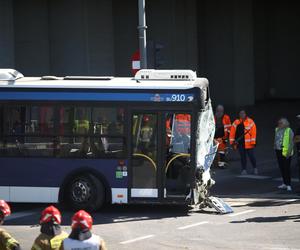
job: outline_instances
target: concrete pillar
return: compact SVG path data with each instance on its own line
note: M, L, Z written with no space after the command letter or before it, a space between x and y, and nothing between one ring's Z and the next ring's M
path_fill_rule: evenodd
M199 72L210 80L210 84L211 92L214 103L222 103L228 106L234 106L253 105L255 100L254 95L254 73L253 50L253 30L252 7L252 0L239 1L235 0L222 1L214 0L204 0L198 2L198 35L199 57Z
M254 62L255 74L254 72L255 78L255 100L263 100L270 95L269 92L270 87L268 85L268 61L267 57L268 53L268 48L267 44L268 38L267 22L266 9L266 2L259 0L254 0L253 2L254 24L253 28L254 38Z
M197 17L196 0L167 0L163 1L150 1L146 2L147 11L148 39L159 43L164 46L161 53L164 63L161 68L190 69L197 70L198 56L197 31Z
M93 0L89 1L83 0L66 0L62 1L49 1L49 15L50 21L49 25L50 39L51 73L57 75L114 75L114 49L113 32L112 9L112 3L108 0Z
M113 5L114 39L114 43L115 67L117 76L131 76L131 57L133 53L139 49L138 40L138 33L137 29L138 21L138 1L125 1L113 0ZM148 6L148 1L146 3Z
M14 1L14 16L15 38L15 62L16 68L26 76L38 76L50 74L50 56L48 21L48 0L30 0L26 1Z
M85 36L86 52L88 56L87 60L88 66L87 64L88 75L115 75L114 44L114 32L113 25L112 4L111 0L90 0L85 2L84 10Z
M253 29L253 11L252 0L246 0L242 1L238 0L234 0L233 33L233 72L234 90L232 94L233 101L235 106L248 105L253 105L255 102L255 95L254 72L254 52Z
M14 37L13 16L13 0L0 0L0 68L14 68Z
M232 105L234 96L233 98L232 90L234 89L233 70L233 14L232 1L206 0L198 1L198 35L199 57L199 71L203 77L207 77L210 83L211 94L214 104L222 103L227 106Z

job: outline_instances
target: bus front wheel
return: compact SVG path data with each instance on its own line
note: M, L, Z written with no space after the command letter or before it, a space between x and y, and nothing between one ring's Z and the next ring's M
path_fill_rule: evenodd
M95 211L101 207L104 203L105 199L105 190L104 186L100 180L94 176L90 174L85 175L77 176L70 181L67 187L66 192L67 203L72 209L77 210L83 209L89 211Z

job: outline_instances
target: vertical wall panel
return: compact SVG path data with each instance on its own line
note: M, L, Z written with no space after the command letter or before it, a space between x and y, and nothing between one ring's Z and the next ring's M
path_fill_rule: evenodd
M28 76L33 76L49 74L50 72L49 44L48 27L48 7L47 0L42 0L38 1L32 0L26 1L14 1L14 9L15 47L15 67L21 72Z
M0 68L14 68L14 37L13 16L13 0L0 0Z

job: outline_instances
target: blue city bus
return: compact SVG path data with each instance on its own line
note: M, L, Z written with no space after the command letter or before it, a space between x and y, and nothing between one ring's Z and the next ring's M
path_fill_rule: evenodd
M140 70L133 78L69 76L63 77L46 76L42 77L23 77L21 73L10 69L0 69L0 198L10 202L35 203L62 203L73 209L97 210L106 203L120 204L135 203L161 203L196 204L211 184L208 156L212 149L214 123L211 109L207 78L197 78L195 72L188 70Z

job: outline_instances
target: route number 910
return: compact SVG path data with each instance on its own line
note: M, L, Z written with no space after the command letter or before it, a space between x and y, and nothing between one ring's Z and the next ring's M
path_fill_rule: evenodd
M171 101L176 102L182 102L186 101L186 96L183 94L173 94L171 97Z

